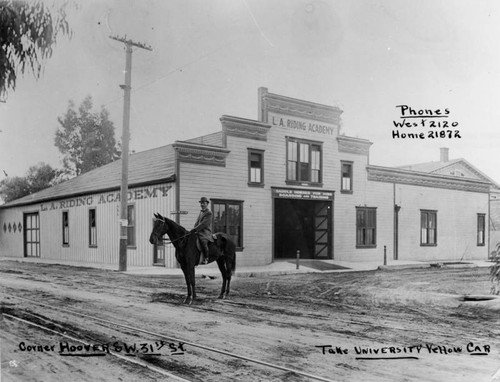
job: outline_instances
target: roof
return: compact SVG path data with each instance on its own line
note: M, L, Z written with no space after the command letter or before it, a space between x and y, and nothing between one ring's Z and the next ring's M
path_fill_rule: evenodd
M476 178L487 182L491 184L493 188L500 189L500 186L496 182L467 161L462 158L446 161L435 161L427 162L396 167L396 168L405 170L409 170L418 172L422 172L432 174L443 174L442 171L449 167L454 167L457 165L461 166L474 174Z
M121 172L122 160L120 159L54 186L4 204L0 208L11 207L36 203L44 201L91 193L101 192L114 189L119 189L121 185ZM138 186L149 183L158 183L162 181L173 181L175 172L174 151L172 145L168 145L146 151L135 153L129 156L128 167L128 182L129 186Z
M463 159L456 159L454 160L450 160L445 162L439 161L434 161L409 165L399 166L395 167L397 168L415 171L421 172L432 173L454 164L459 162Z

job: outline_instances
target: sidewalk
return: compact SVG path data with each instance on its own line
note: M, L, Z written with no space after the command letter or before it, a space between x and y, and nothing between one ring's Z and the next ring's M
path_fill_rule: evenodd
M442 268L458 268L488 267L493 264L488 261L481 261L475 260L458 262L441 262L393 261L388 262L385 266L379 262L350 262L330 260L301 260L297 270L297 265L295 261L280 260L264 266L247 266L237 267L233 277L256 277L291 274L353 272L378 270L385 271L408 269L431 268L431 267ZM160 267L137 268L131 267L126 272L127 274L142 275L149 275L182 276L182 272L181 268L171 269ZM213 263L208 265L197 266L195 272L197 277L221 277L217 264Z
M405 269L414 269L435 267L440 268L457 268L488 267L492 265L491 261L482 260L444 261L423 262L417 261L388 261L385 266L380 262L351 262L331 260L300 260L298 268L295 259L276 261L270 264L259 266L236 266L234 277L256 277L291 274L320 273L353 272L378 270L383 271L391 271ZM64 265L80 267L86 267L118 271L118 265L112 265L91 263L69 262L36 258L26 258L0 257L0 261L12 261ZM167 268L159 266L141 267L128 266L124 274L175 277L184 277L180 268ZM216 263L198 266L195 268L196 277L220 277L220 272Z

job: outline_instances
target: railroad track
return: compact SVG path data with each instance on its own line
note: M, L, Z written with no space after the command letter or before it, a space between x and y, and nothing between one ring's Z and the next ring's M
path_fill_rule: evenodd
M136 327L100 318L95 315L90 315L70 309L60 307L23 297L10 295L9 297L23 301L32 307L36 306L63 313L67 317L77 317L81 319L90 320L95 324L103 326L124 336L145 335L182 348L187 347L196 349L201 355L211 353L213 358L221 356L251 365L261 370L265 368L271 370L274 376L278 376L280 372L284 377L289 376L301 377L306 380L334 382L330 379L280 365L209 346L196 342L186 340L170 334L157 333ZM63 337L82 344L83 349L88 348L101 341L103 338L93 341L90 337L88 328L81 328L85 338L79 338L74 334L69 336L68 332L73 333L80 332L80 330L59 321L48 319L38 314L27 311L22 312L21 317L15 314L16 308L8 308L8 313L2 312L3 316L10 320L19 322ZM138 352L141 357L133 356L109 349L105 349L106 353L116 357L125 362L135 363L172 380L186 381L190 380L169 371L162 367L158 362L154 361L154 353L150 356L146 353Z

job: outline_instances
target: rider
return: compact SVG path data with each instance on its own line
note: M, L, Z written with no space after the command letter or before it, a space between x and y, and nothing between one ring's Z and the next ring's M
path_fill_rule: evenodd
M209 256L208 242L213 242L212 231L212 213L208 206L209 202L206 197L202 197L199 201L201 208L201 210L192 232L197 232L200 241L202 249L200 259L200 264L207 264Z

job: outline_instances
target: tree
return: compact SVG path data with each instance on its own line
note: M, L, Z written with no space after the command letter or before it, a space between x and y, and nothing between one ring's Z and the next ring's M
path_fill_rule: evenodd
M22 177L8 177L0 181L0 197L6 202L18 199L22 197L42 190L56 184L59 171L54 169L46 163L41 162L38 164L30 167L27 172L26 176Z
M31 1L0 0L0 98L6 97L8 89L15 90L18 71L23 74L28 67L37 80L40 77L44 61L51 57L54 46L60 33L70 36L71 32L66 17L66 4L57 9L46 6L41 0Z
M120 154L114 135L114 126L112 122L109 118L109 113L102 105L100 113L92 112L92 98L88 95L76 111L74 101L69 101L68 109L65 115L58 118L60 126L56 132L55 141L55 145L63 155L63 165L68 174L76 176L111 162L119 158Z

